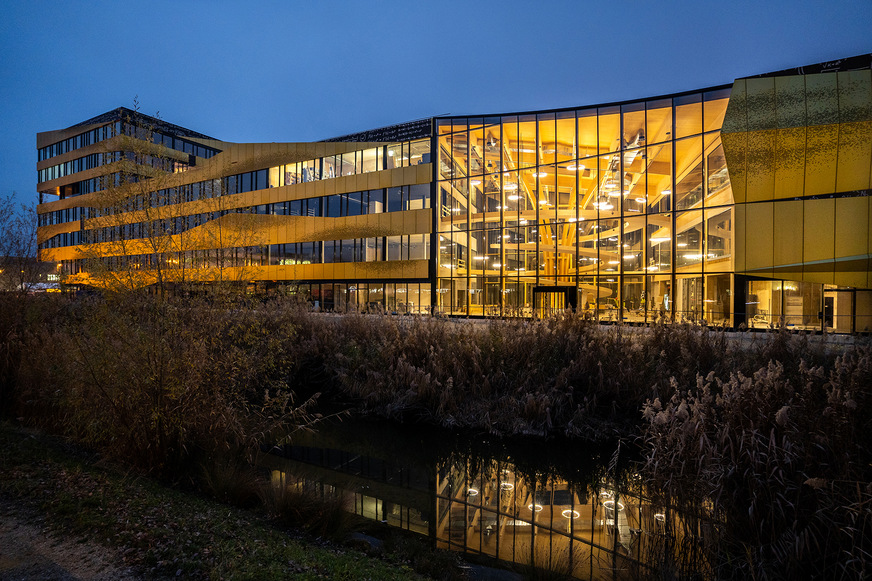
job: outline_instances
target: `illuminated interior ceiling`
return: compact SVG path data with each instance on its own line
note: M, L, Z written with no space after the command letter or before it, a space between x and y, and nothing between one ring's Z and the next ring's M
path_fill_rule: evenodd
M703 161L720 146L718 132L702 133L719 129L728 98L707 102L704 122L702 100L674 106L671 99L626 107L562 113L524 116L502 123L459 125L444 129L443 135L452 131L449 156L454 166L454 182L444 184L461 203L442 215L442 223L463 232L469 222L519 230L486 245L469 238L469 262L455 264L455 276L469 270L467 265L486 275L500 275L504 260L499 255L501 249L541 253L534 269L512 269L514 276L544 277L615 271L622 258L636 260L635 272L652 270L643 263L646 248L662 244L671 247L673 221L671 213L676 211L674 184L698 194L686 197L677 210L702 209L704 185ZM699 239L704 217L702 211L677 213L675 237L685 247L684 238ZM711 206L733 203L726 187L721 198L708 197ZM710 197L717 188L708 187ZM462 207L469 204L469 216ZM468 186L471 196L463 195Z

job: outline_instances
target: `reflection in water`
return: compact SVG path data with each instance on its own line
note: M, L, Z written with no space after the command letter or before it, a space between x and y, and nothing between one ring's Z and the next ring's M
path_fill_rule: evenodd
M314 487L323 494L343 495L357 515L431 537L439 548L486 555L500 560L562 572L584 579L637 577L656 554L663 550L670 513L645 501L638 477L626 478L619 490L606 476L602 463L585 465L586 474L560 472L541 455L533 454L544 463L513 456L504 444L487 450L458 449L441 440L438 445L419 433L390 434L391 427L367 425L359 432L345 424L341 430L318 434L281 449L281 458L273 456L265 462L273 471L274 482L285 485Z

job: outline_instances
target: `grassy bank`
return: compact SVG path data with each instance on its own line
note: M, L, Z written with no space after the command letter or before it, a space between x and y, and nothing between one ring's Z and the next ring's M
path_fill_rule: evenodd
M849 345L828 343L785 331L731 338L721 331L687 325L655 326L644 330L610 327L569 316L540 321L495 321L477 325L435 318L316 314L286 299L252 305L131 296L110 300L68 301L63 298L0 297L0 400L6 413L28 424L65 435L141 472L229 499L246 495L211 484L224 467L245 466L262 444L280 441L297 429L315 428L323 410L349 409L360 414L502 435L560 436L595 441L620 437L638 444L647 463L640 469L652 496L686 515L685 547L678 547L662 565L664 576L726 578L799 578L810 575L846 579L872 571L872 349L866 339Z
M43 518L51 531L65 537L94 541L106 548L112 562L125 564L147 580L180 576L191 579L424 579L406 562L408 555L385 553L384 560L372 558L361 552L293 532L278 526L263 514L226 506L197 495L170 489L153 480L127 472L59 439L23 430L2 422L0 426L0 495L4 500L18 505L27 514L36 514Z

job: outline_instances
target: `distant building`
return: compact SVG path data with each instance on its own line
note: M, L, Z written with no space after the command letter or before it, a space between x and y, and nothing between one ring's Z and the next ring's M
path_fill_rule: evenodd
M60 262L67 283L102 285L107 272L136 271L141 284L239 280L263 290L286 288L305 293L323 309L383 307L389 311L478 316L531 316L569 307L607 321L691 320L726 326L784 324L797 329L845 332L872 330L872 239L869 234L872 199L872 54L737 80L730 85L646 99L575 108L496 115L438 117L313 143L231 144L121 108L66 129L37 134L41 259ZM120 165L135 158L142 175L124 204L107 204L105 192L128 180ZM149 155L133 151L146 140L152 144Z

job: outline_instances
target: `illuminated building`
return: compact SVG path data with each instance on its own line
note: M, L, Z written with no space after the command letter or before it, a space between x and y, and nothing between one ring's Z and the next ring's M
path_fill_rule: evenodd
M41 259L61 261L69 283L94 283L94 256L115 270L135 267L139 273L164 272L165 281L207 283L230 278L267 290L290 285L325 308L383 308L392 312L432 312L470 316L532 316L570 307L603 321L645 322L691 320L732 327L786 324L789 328L848 332L872 329L872 240L869 236L872 181L872 55L740 79L729 85L647 99L577 108L498 115L438 117L316 143L230 144L142 116L160 138L162 159L173 160L156 193L109 214L95 184L125 157L119 139L130 113L120 110L64 130L38 134L40 193L59 198L39 205ZM157 222L163 235L159 247L152 242ZM141 273L142 284L155 281Z

